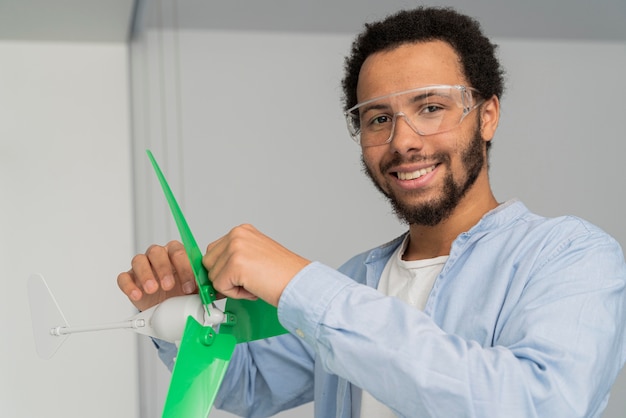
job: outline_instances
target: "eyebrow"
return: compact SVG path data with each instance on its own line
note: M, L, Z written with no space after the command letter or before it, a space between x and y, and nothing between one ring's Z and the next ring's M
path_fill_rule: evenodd
M422 94L417 95L409 99L409 103L415 103L433 96L446 97L450 97L449 95L445 95L438 91L434 90L435 91L429 91ZM373 110L385 110L391 107L389 104L385 104L371 103L372 104L367 104L360 108L363 114Z
M444 98L448 98L452 97L452 96L448 94L444 94L439 91L435 90L424 94L418 95L414 97L410 100L412 103L434 96L436 96Z
M362 114L364 114L370 111L375 110L384 110L389 108L391 107L387 104L370 104L366 105L361 108Z

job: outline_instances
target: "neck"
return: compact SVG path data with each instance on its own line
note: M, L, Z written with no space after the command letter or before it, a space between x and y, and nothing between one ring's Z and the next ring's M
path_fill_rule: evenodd
M499 205L489 186L483 187L479 184L475 184L473 188L463 197L450 216L435 226L427 226L414 224L410 225L410 241L403 256L403 260L417 260L449 255L452 243L460 234L467 231L477 224L484 215Z

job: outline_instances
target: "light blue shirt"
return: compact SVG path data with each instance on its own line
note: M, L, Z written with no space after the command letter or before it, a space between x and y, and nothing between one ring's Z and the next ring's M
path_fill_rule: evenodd
M524 417L599 417L608 402L609 391L626 358L626 269L622 250L615 240L593 225L573 217L547 219L530 213L520 201L509 201L484 216L481 221L454 241L447 261L436 280L423 312L375 290L383 268L403 237L351 259L337 271L315 261L304 269L285 288L278 305L279 320L291 333L262 341L238 345L214 405L244 416L266 416L314 400L316 418L353 417L362 387L402 417ZM171 355L161 348L167 364Z

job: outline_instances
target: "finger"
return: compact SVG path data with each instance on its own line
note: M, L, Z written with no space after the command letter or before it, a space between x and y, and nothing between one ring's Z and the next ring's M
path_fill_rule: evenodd
M175 286L176 282L174 274L174 267L171 262L169 256L169 251L165 246L153 245L148 248L145 254L154 273L152 280L148 280L144 282L144 292L151 294L157 291L160 287L166 291L170 290Z
M244 224L233 228L225 235L207 246L206 252L202 261L204 266L211 273L221 271L225 264L229 262L231 255L244 250L249 239L250 233L257 233L257 231L252 225Z
M194 293L197 289L195 277L186 251L182 243L176 241L172 241L166 245L170 261L172 264L176 279L183 293L188 294Z
M202 263L209 273L214 269L219 256L223 253L224 243L227 237L223 237L211 243L207 246L206 251L202 259Z
M207 270L209 279L212 283L215 290L226 297L230 297L230 295L222 291L221 286L218 280L220 277L220 272L224 265L226 257L224 253L227 236L225 236L208 245L205 254L202 259L202 263Z
M148 294L153 294L159 289L159 285L150 261L148 257L144 254L137 254L131 261L131 268L132 274L130 274L136 286L144 292Z
M220 293L224 295L224 297L236 299L257 300L258 298L257 296L251 293L244 288L240 286L235 286L225 289Z
M117 280L118 286L125 295L133 302L137 302L141 300L143 293L141 289L137 286L134 278L133 277L134 273L131 269L130 271L121 273L118 276Z
M237 272L237 263L232 263L231 257L241 258L241 254L237 255L235 250L239 245L240 239L238 231L241 227L233 229L225 236L208 245L207 250L203 258L203 264L209 272L209 277L212 282L215 289L219 294L232 298L254 300L258 299L256 295L247 290L239 280L239 276L233 273Z
M220 253L218 257L216 257L214 262L210 271L209 277L212 282L213 286L217 292L229 298L254 300L258 299L256 295L247 290L239 281L237 276L229 262L230 254L226 251Z
M202 263L207 270L209 279L213 284L216 291L220 292L215 286L215 281L223 267L226 261L227 257L225 254L227 242L227 235L221 238L208 245L206 252L202 259Z

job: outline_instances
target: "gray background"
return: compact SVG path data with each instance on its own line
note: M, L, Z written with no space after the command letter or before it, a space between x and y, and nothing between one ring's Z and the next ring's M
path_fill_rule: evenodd
M118 321L133 312L114 282L118 272L127 269L131 256L150 244L178 237L143 150L151 147L167 174L201 246L242 222L250 222L300 254L336 266L353 254L394 237L404 229L360 171L359 150L348 138L341 115L339 82L345 53L362 23L416 2L404 1L318 1L96 0L0 0L0 189L3 193L0 221L0 264L5 274L0 299L0 326L6 333L0 344L0 417L156 417L160 411L170 377L145 339L123 331L72 337L52 360L44 361L35 356L25 286L26 277L34 270L45 275L71 324ZM622 0L451 1L446 3L477 17L500 47L500 55L508 73L508 89L502 104L502 119L493 147L491 179L498 200L520 197L531 209L546 215L573 214L592 220L625 244L623 174L626 49L626 3ZM616 418L626 416L626 372L621 372L605 417ZM311 405L280 415L286 417L311 417ZM229 416L216 410L212 417Z
M333 28L337 10L328 5L328 22L299 26L304 17L289 9L274 14L275 31L264 26L267 8L243 11L241 19L233 19L227 6L215 7L192 2L162 3L158 7L147 4L140 11L131 51L134 119L136 190L146 194L137 201L138 241L145 246L154 241L164 241L176 234L141 150L149 146L165 164L199 241L207 244L239 223L249 222L301 255L336 266L354 254L391 239L404 230L360 170L359 150L346 134L339 97L343 60L354 34L323 30L327 26ZM509 32L491 15L492 35L500 45L500 55L507 72L508 90L502 104L502 119L493 147L491 177L497 199L520 198L533 210L546 215L572 214L582 216L601 226L626 243L626 228L620 216L626 205L620 187L624 171L621 159L625 139L620 122L624 109L626 50L624 43L602 40L546 39ZM626 387L623 376L615 389L608 417L624 416ZM312 416L310 405L280 415L287 417ZM154 387L162 398L167 382L167 373ZM151 219L140 219L146 210L160 208ZM217 410L212 417L231 416ZM245 20L256 13L262 18Z

